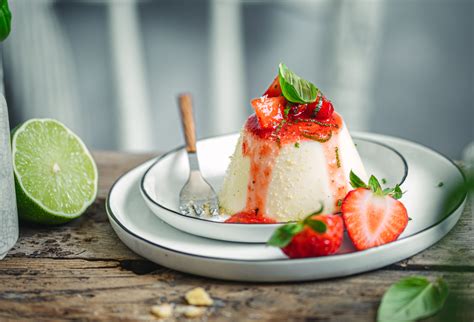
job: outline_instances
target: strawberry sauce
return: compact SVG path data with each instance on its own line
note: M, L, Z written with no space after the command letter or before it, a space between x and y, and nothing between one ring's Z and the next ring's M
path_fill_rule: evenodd
M248 119L245 125L246 131L255 135L262 139L275 141L282 146L300 141L313 140L323 143L329 140L333 134L337 134L342 125L342 118L337 113L333 113L329 119L321 121L312 119L300 119L296 118L283 121L275 128L262 128L256 116L257 115L251 115Z
M257 137L252 138L255 134L250 133L246 137L245 135L242 144L242 154L250 159L250 172L249 181L247 187L247 197L245 210L230 217L226 222L253 223L275 223L270 218L264 217L264 212L266 208L266 202L269 185L271 181L273 165L279 153L279 145L273 140L262 140Z
M272 224L277 223L276 221L271 218L261 215L259 215L257 211L253 210L249 210L251 211L245 211L235 214L225 221L225 222L229 223L258 224Z
M329 186L334 197L334 208L339 211L339 199L343 199L347 192L348 188L339 154L339 139L338 134L343 124L342 119L337 113L333 113L327 120L287 118L274 128L262 128L255 114L249 117L245 125L245 133L243 137L242 148L242 154L250 159L250 174L247 189L247 197L245 209L229 218L226 222L241 223L276 223L273 219L266 217L266 201L269 188L272 178L272 170L280 150L284 146L289 144L296 145L303 141L316 141L321 143L326 160L329 180Z

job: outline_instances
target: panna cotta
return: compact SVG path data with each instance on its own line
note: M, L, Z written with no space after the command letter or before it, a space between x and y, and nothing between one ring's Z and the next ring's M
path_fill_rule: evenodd
M365 180L367 176L362 162L347 128L341 116L335 112L331 104L318 89L313 102L305 103L297 103L289 101L280 83L287 86L281 72L263 96L251 101L256 113L250 116L244 126L227 170L219 196L220 212L231 216L228 222L252 223L269 223L299 220L317 211L323 206L325 213L339 212L342 200L351 189L349 175L351 170Z

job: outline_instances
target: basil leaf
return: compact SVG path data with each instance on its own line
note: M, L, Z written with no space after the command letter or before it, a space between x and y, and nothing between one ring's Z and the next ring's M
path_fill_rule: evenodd
M375 193L382 193L382 189L380 184L378 180L375 176L371 175L371 176L369 179L369 180L368 184L371 190Z
M6 39L9 34L11 30L11 21L12 17L11 13L9 9L8 2L7 0L0 0L0 41L2 41Z
M284 247L288 245L291 241L294 235L302 231L304 227L302 223L290 223L278 228L273 234L269 240L268 239L267 245L279 247Z
M384 295L378 310L377 319L378 322L392 321L412 321L427 317L432 315L439 311L443 306L448 294L448 288L446 284L442 279L438 279L434 284L423 277L413 276L401 280L390 287Z
M361 179L351 170L350 173L350 183L352 187L356 189L357 188L367 188L367 186L363 180Z
M311 219L309 219L305 221L305 224L310 227L310 228L316 232L321 233L325 233L327 229L327 227L325 223L323 221L319 220Z
M290 70L289 70L285 64L280 63L279 68L279 80L283 95L287 101L295 103L299 103L303 104L310 103L316 101L318 90L313 84L301 78Z

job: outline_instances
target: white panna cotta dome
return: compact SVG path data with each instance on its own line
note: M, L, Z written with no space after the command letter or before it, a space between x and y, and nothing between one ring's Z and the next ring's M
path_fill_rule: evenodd
M244 212L252 211L278 222L285 222L301 219L318 210L322 203L325 214L339 211L341 201L350 190L349 175L351 170L365 180L366 172L346 126L340 115L334 113L331 132L326 131L326 138L318 140L309 135L301 135L300 128L296 130L290 126L281 131L283 137L275 139L273 135L261 135L255 125L257 121L254 115L249 118L242 131L227 171L219 197L221 212L228 215ZM320 128L326 130L325 126Z

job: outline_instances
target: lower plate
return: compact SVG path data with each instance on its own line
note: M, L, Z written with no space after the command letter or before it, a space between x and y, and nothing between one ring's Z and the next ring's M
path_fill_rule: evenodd
M208 277L231 280L267 282L312 280L350 275L383 267L411 256L425 249L435 243L451 230L458 220L465 205L465 196L458 202L456 207L447 212L443 211L442 201L450 189L464 180L462 173L451 161L438 153L421 145L397 138L373 134L358 133L357 137L378 141L394 148L404 156L408 165L409 173L403 185L404 189L408 191L403 201L412 220L406 230L398 240L392 243L362 251L315 258L289 260L278 249L259 244L234 243L203 238L185 233L170 226L159 219L150 211L141 197L139 187L142 176L154 161L149 161L132 170L120 178L113 186L107 199L107 212L112 226L119 237L128 247L140 255L163 266L184 272ZM442 187L438 187L439 182L445 183Z

